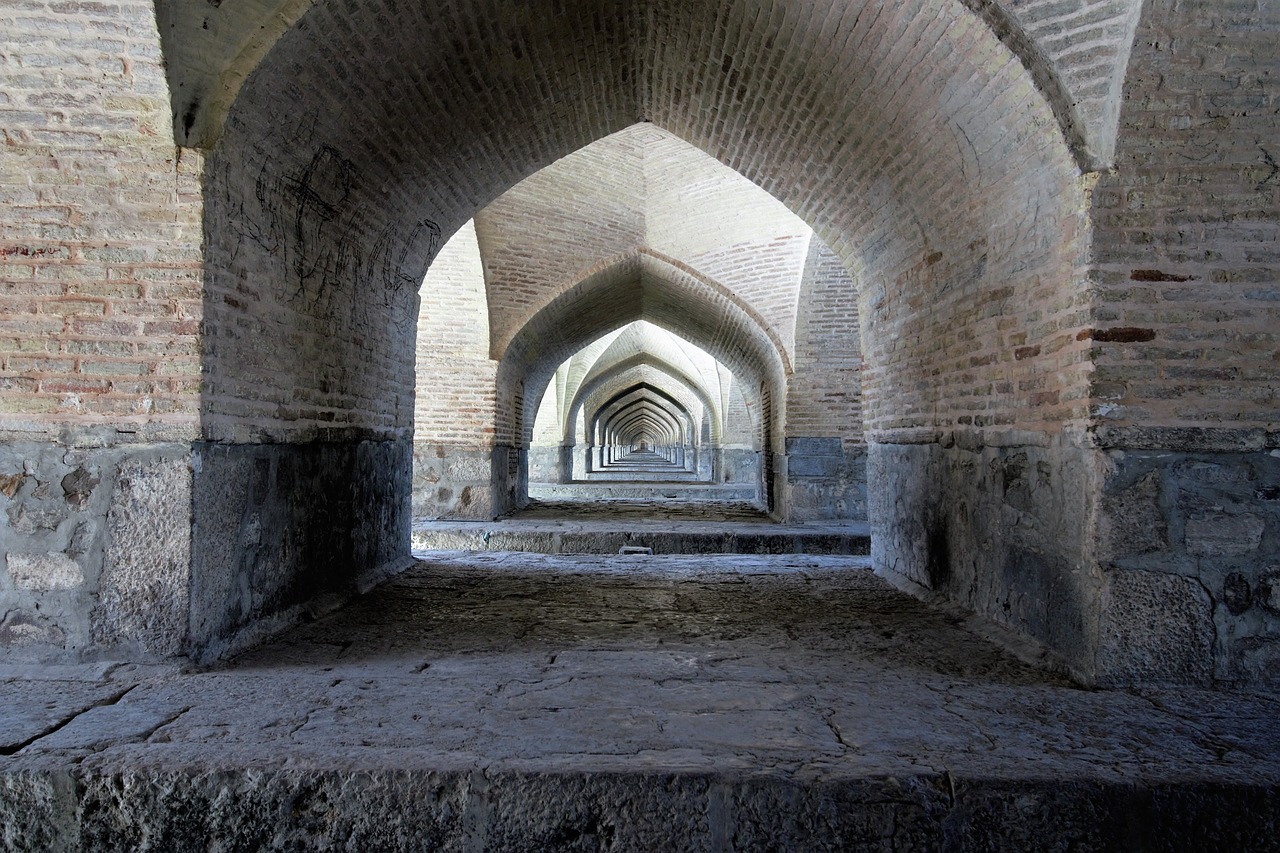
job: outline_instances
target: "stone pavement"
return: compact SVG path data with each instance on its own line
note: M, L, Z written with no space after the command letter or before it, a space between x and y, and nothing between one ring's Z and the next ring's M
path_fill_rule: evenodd
M953 618L891 588L870 572L864 558L798 555L574 556L440 552L341 610L318 618L214 671L105 665L0 671L0 811L4 818L3 848L13 850L1275 850L1280 819L1280 696L1187 690L1088 691L1011 657L982 636L982 626Z

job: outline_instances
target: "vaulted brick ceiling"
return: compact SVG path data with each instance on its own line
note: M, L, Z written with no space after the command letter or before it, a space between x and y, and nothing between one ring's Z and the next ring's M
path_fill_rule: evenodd
M960 0L1016 54L1054 104L1056 115L1085 161L1106 164L1113 154L1121 85L1141 4L1140 0ZM157 15L167 54L176 135L180 144L208 146L221 135L226 114L246 79L288 29L325 4L327 0L240 0L228 4L196 0L156 0ZM688 2L558 3L556 17L577 18L585 28L602 27L621 32L625 43L639 62L654 54L647 46L672 31L668 23L678 18L720 23L723 16ZM433 15L467 23L446 41L454 50L469 36L492 39L494 46L510 44L516 61L525 58L500 21L504 16L521 17L520 12L493 1L432 4ZM821 19L835 16L824 4L773 2L757 9L757 21L811 15ZM390 3L366 2L370 19L394 21L399 17ZM916 17L936 18L947 2L917 4ZM855 15L878 16L877 4L850 3ZM345 35L364 41L354 22ZM427 37L422 40L423 52L433 49ZM750 37L750 32L739 32L739 41Z
M780 202L720 162L657 127L641 123L600 140L560 160L513 187L475 216L488 293L493 357L501 358L510 340L536 311L594 270L616 259L643 250L668 259L719 283L749 310L784 350L789 363L794 347L798 289L812 230Z
M732 382L732 370L691 342L641 319L620 331L598 312L571 304L551 322L539 315L598 271L644 254L688 279L700 278L714 286L680 302L678 322L686 329L722 330L708 345L741 348L733 338L745 333L789 371L795 348L797 304L813 234L809 227L775 198L719 162L653 125L639 124L576 151L522 181L477 214L474 228L463 228L438 255L424 282L418 346L419 372L435 381L435 367L456 363L460 355L478 356L482 329L490 329L490 357L500 361L518 334L540 353L551 341L588 339L595 329L607 330L561 364L548 385L526 382L526 394L544 393L537 432L542 441L551 441L547 418L553 418L562 437L571 432L582 386L607 373L618 379L617 366L643 353L662 387L691 386L708 404L694 403L699 418L705 407L715 436L722 434ZM747 322L723 331L726 305ZM758 356L748 373L748 387L759 384L763 364ZM656 321L660 301L649 300L639 316ZM846 303L855 298L852 281L842 268ZM419 389L420 409L430 409L431 387ZM857 351L857 338L846 338L843 345ZM480 318L482 293L488 315Z

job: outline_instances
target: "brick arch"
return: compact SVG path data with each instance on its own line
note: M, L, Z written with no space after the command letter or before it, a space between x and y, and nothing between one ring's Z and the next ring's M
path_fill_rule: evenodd
M685 415L687 422L687 432L691 437L700 432L701 418L695 417L696 407L690 403L699 402L705 412L705 401L685 386L668 387L658 377L642 374L622 382L616 386L601 388L595 397L604 399L588 399L584 409L592 415L584 419L587 436L593 436L592 426L613 403L625 397L637 389L646 389L651 396L656 395L667 401Z
M195 633L214 636L272 611L287 611L310 592L351 582L342 565L390 565L405 557L408 461L414 398L413 356L418 282L446 237L507 188L560 156L645 119L729 165L789 206L832 248L858 284L866 362L863 408L871 437L923 436L971 424L1035 430L1088 416L1078 255L1087 235L1077 164L1052 110L1021 61L971 12L953 0L920 0L916 4L779 6L757 17L746 6L646 5L601 1L599 15L550 15L513 5L508 19L475 18L454 8L403 4L394 18L378 3L318 3L276 43L238 93L205 171L202 432L215 451L197 481L197 516L237 513L224 486L257 463L348 473L300 516L280 509L285 563L248 554L241 563L202 546L192 565L197 576L252 576L247 583L214 583L193 610L216 615ZM785 372L777 347L757 334L749 316L724 307L724 324L692 334L726 363L763 363L762 409L785 405ZM546 379L544 357L556 347L530 337L500 365L494 443L518 447L526 437L522 380ZM279 484L302 481L273 474L262 479L270 501L293 505ZM656 308L674 323L697 320L660 299ZM306 584L297 582L309 560L324 565ZM704 290L694 307L727 301ZM630 263L650 268L661 261L642 254ZM515 467L494 462L494 483ZM765 413L777 443L780 419ZM256 593L228 604L243 587Z
M495 361L501 361L520 333L526 333L532 323L540 331L550 333L552 329L546 317L536 319L552 305L565 298L577 298L572 294L587 281L592 281L636 262L643 268L656 271L657 275L678 283L685 289L702 293L704 298L716 303L730 305L732 314L737 318L734 323L735 331L751 330L751 334L768 339L768 348L776 352L784 373L791 373L791 359L786 345L776 330L760 312L737 292L720 281L680 260L646 247L642 247L616 256L600 260L573 276L571 280L548 287L533 304L522 327L506 341L495 338L490 355Z
M667 429L673 429L682 435L693 431L692 416L675 398L653 385L642 383L617 393L599 408L592 420L601 430L620 429L634 422L636 418L649 417L650 422L664 424Z
M496 359L531 314L597 266L634 251L645 251L722 284L782 345L789 359L794 345L796 293L806 249L812 241L812 230L782 203L716 159L650 123L637 123L574 152L518 183L477 214L474 228L484 261L492 355Z
M1081 163L1106 162L1114 142L1118 96L1116 81L1122 79L1140 3L1135 0L1072 0L1066 3L1027 3L998 0L961 0L1022 63L1045 94ZM181 145L207 147L216 143L242 86L274 46L318 4L317 0L249 0L234 4L210 4L209 8L163 0L156 3L159 28L164 42L176 141ZM630 29L638 33L634 39L643 46L654 37L644 32L649 21L673 17L667 3L654 3L651 15L631 13ZM598 3L597 8L580 10L585 21L618 9L614 4ZM472 3L465 11L477 18L493 11L492 4ZM1092 50L1071 51L1071 43L1087 39ZM688 10L692 19L715 20L695 8Z
M1051 235L1073 225L1080 197L1074 164L1048 106L1017 59L963 7L940 4L937 18L919 22L904 12L761 21L743 48L712 71L688 64L711 48L690 46L696 27L653 46L640 74L627 51L630 18L602 16L599 31L585 35L560 16L540 16L498 27L514 58L485 64L471 54L476 21L445 38L445 19L402 20L396 31L414 31L413 51L348 51L332 57L327 34L352 25L335 6L322 3L276 45L241 92L208 169L206 323L219 343L206 359L205 433L215 439L267 440L328 434L335 422L383 438L404 433L410 421L407 372L400 359L416 282L447 235L501 191L556 157L645 117L745 174L810 221L889 316L866 319L912 345L880 349L884 370L897 385L919 385L921 400L908 405L911 417L868 408L884 427L925 426L925 415L940 412L938 391L921 380L972 369L954 360L934 370L931 343L914 327L936 323L931 298L912 293L941 288L967 304L1003 287L1014 269L1013 296L1038 285L1025 269L1057 265L1052 277L1070 289L1073 246ZM1037 362L1024 360L976 371L975 384L1000 380L1030 386ZM901 49L892 87L877 81L875 60ZM252 365L274 362L280 393L264 394ZM790 69L778 86L751 71L758 66ZM945 37L950 23L962 28L968 49L953 50ZM1052 324L1069 311L1069 295L1054 294ZM295 336L297 345L277 355L278 328ZM786 42L764 38L783 24L797 31ZM355 30L395 40L372 20ZM816 44L824 26L848 37ZM1009 399L995 404L1019 413L1028 401ZM383 66L364 70L359 64L376 52ZM292 356L323 349L321 363ZM1027 210L1041 211L1035 227L1023 221ZM1080 382L1068 371L1054 381ZM364 3L349 14L373 14Z
M628 377L640 366L648 366L660 371L684 387L701 402L706 413L712 442L719 443L722 429L722 415L719 408L697 380L678 367L648 353L641 353L611 365L604 370L592 376L578 388L568 408L566 418L562 426L564 441L575 440L580 437L573 434L579 413L596 390L629 381Z
M531 318L512 340L497 368L497 442L528 445L541 394L555 369L575 352L603 334L637 320L645 319L698 345L752 385L763 382L780 390L784 385L784 359L775 342L729 294L646 253L637 253L593 274L560 295Z

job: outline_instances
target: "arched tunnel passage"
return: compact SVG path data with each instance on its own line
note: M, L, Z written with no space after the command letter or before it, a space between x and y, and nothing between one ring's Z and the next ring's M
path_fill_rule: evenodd
M874 527L874 569L900 585L986 616L1040 644L1088 685L1275 686L1280 620L1267 606L1279 553L1270 128L1279 9L1209 0L115 0L8 4L0 69L0 659L37 665L41 681L10 687L12 780L27 819L6 825L7 839L49 848L194 836L234 822L239 837L273 838L283 847L397 838L553 847L567 838L628 845L616 813L576 809L578 821L547 822L548 790L519 740L567 731L576 704L611 792L667 793L710 840L791 837L739 819L786 820L841 839L836 823L775 805L843 796L828 783L853 773L873 812L841 809L882 843L886 800L897 837L972 837L956 820L984 810L937 808L936 778L863 786L867 754L841 735L856 726L859 744L918 730L917 766L992 768L1002 798L1030 735L1081 749L1050 750L1080 809L1038 809L1052 837L1080 815L1085 839L1134 828L1115 770L1183 814L1168 847L1207 830L1273 847L1269 792L1218 783L1252 773L1276 739L1220 728L1213 701L1191 739L1241 747L1222 757L1185 738L1152 753L1151 726L1192 719L1181 686L1173 704L1094 692L975 686L971 643L911 627L895 635L908 670L880 679L863 667L910 604L847 562L812 584L819 561L739 553L785 550L791 539L719 518L719 530L545 530L551 548L737 547L717 572L710 557L588 560L473 556L444 571L438 561L383 586L341 619L321 618L236 673L172 673L315 617L410 563L405 541L420 496L449 512L489 513L520 498L520 452L537 447L540 389L529 369L549 339L522 335L531 320L578 284L634 256L698 279L751 323L683 332L720 345L742 395L686 399L671 363L640 362L600 383L558 434L667 453L677 441L732 441L734 411L751 410L773 517L810 523L862 513ZM534 826L512 824L502 762L521 761ZM617 671L643 660L679 686L616 694ZM748 778L708 775L725 731L744 734L725 761ZM778 773L820 766L820 791L801 797ZM211 731L232 745L227 773L207 773ZM968 724L997 707L1010 751ZM585 377L551 371L546 387L568 401ZM729 355L760 345L761 375L746 376ZM441 287L450 254L478 276ZM409 458L431 460L439 479L410 482ZM863 608L851 586L891 604L897 615ZM439 655L470 658L471 688ZM727 687L748 658L761 681ZM375 774L352 782L352 748ZM301 681L282 680L305 657L316 667ZM867 739L867 701L887 724ZM1042 726L1046 702L1074 710ZM581 620L560 619L569 587ZM584 691L586 657L604 661Z
M569 15L521 18L509 35L520 56L479 62L471 10L318 3L274 46L240 90L206 170L203 439L209 446L195 484L197 517L249 519L226 489L247 470L265 469L262 492L249 499L272 530L268 547L221 549L203 538L193 544L193 643L212 651L255 622L354 583L351 565L376 574L405 561L412 502L415 319L419 303L434 305L445 342L468 336L448 323L453 305L418 285L445 240L475 216L475 242L494 259L515 259L525 242L506 253L486 207L540 169L599 140L641 151L637 176L676 139L768 191L814 231L787 235L782 256L802 267L813 235L820 237L857 291L858 328L798 318L799 299L740 275L726 285L726 256L679 252L702 232L624 205L591 207L597 175L584 172L576 188L601 227L591 251L572 255L530 291L520 311L495 312L493 265L485 264L489 336L486 362L468 350L463 361L493 376L492 395L457 409L492 407L492 433L468 462L484 491L470 494L469 510L478 515L504 512L527 495L525 460L540 395L561 362L599 335L644 318L700 343L758 395L765 505L779 516L793 511L792 491L848 450L845 436L820 424L821 405L802 408L819 428L788 435L799 327L861 358L858 437L865 445L879 566L912 582L929 582L914 526L966 530L939 496L957 488L984 505L995 499L987 486L951 476L940 434L1000 428L1011 435L1055 435L1074 418L1088 417L1085 320L1078 309L1083 187L1063 129L1018 57L962 3L922 0L930 14L819 7L754 23L745 3L701 19L698 3L635 17L604 1L589 33ZM996 555L952 568L947 593L1041 636L1052 629L1040 595L1009 595L1023 575L1001 571ZM1035 552L1053 565L1035 576L1069 577L1083 538L1072 534L1019 544L1010 555ZM695 36L730 24L763 36L743 42L730 63L708 62ZM379 40L379 50L333 52L330 33L359 31ZM1065 343L1006 357L1016 344L1051 326ZM535 219L534 242L556 242L560 219ZM889 50L901 51L892 87L878 73ZM772 85L744 68L796 67ZM996 606L1012 599L1030 610L1010 617ZM954 50L947 33L965 32L966 49ZM641 115L650 126L623 138Z
M711 281L738 303L781 354L786 378L785 407L773 389L785 435L763 435L758 397L724 365L717 369L691 364L687 344L643 340L644 321L596 339L560 368L542 396L538 419L549 424L548 403L561 407L590 364L625 356L625 349L666 350L689 384L731 388L729 399L718 393L710 409L733 413L735 422L755 421L753 432L738 428L726 438L716 421L713 482L732 485L738 498L757 500L783 519L866 519L865 444L861 413L860 336L854 281L839 258L785 205L715 159L659 128L641 123L601 139L533 174L487 206L443 248L423 287L450 310L442 315L424 303L419 318L418 373L433 380L419 384L415 412L413 515L418 518L484 518L519 503L525 493L505 486L524 465L509 447L494 445L496 399L484 389L496 388L496 362L536 312L583 277L641 251ZM553 436L544 424L530 441L527 467L534 492L546 493L546 483L565 481L575 451L581 457L590 440ZM752 496L744 486L765 480L765 471L788 471ZM772 456L795 456L793 467L761 451L767 442L776 449ZM529 230L529 221L558 223L548 232Z
M588 475L597 474L595 479L668 482L679 480L690 481L696 477L696 467L685 467L693 463L693 459L686 459L686 447L694 447L690 439L696 433L692 415L673 398L654 386L643 384L625 389L604 404L592 418L593 430L600 443L598 456L590 460Z
M533 443L529 449L530 497L588 498L610 493L599 485L611 482L629 482L628 494L669 504L673 501L737 499L762 504L765 486L759 461L761 449L752 442L762 432L751 416L759 414L759 399L743 400L744 387L729 368L697 346L657 326L639 320L601 339L606 345L589 345L561 364L544 393L535 424ZM621 400L633 398L640 391L649 406L673 413L679 429L663 429L663 439L646 433L647 452L663 457L663 464L618 466L618 455L634 451L632 438L608 427L612 407ZM736 472L737 480L725 488L727 469ZM726 466L725 454L741 456ZM742 444L725 443L726 436ZM647 493L642 484L654 486Z
M751 397L747 405L763 413L768 409L768 394L781 395L785 386L784 362L775 342L733 295L706 278L683 270L670 262L643 252L621 258L562 293L531 318L512 340L495 372L497 443L510 442L510 455L520 461L510 466L518 475L524 475L542 394L527 389L550 389L557 371L578 352L603 336L642 320L692 342L696 341L727 368L721 377L713 365L709 368L718 378L750 377L742 386ZM527 484L521 476L507 485L507 506L519 506L527 494ZM770 426L758 430L763 445L759 452L768 452L768 443L781 433L781 424L758 417L753 423ZM727 381L723 384L722 396L729 390ZM763 499L767 490L763 482L760 487Z

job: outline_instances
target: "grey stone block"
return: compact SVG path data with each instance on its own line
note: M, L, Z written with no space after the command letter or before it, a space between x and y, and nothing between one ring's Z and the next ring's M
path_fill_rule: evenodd
M107 525L107 536L98 605L91 616L94 639L105 644L134 645L163 656L182 654L187 646L191 572L192 501L192 473L187 459L129 460L118 468Z
M1211 557L1237 556L1256 551L1261 543L1266 524L1261 518L1252 514L1205 513L1186 519L1185 538L1187 551L1193 555Z
M1153 471L1118 493L1103 494L1099 519L1100 558L1105 559L1168 550L1168 526L1160 506L1160 474Z
M1280 566L1274 566L1264 573L1257 584L1257 601L1265 608L1275 614L1280 614Z
M785 442L785 451L788 456L833 456L838 457L843 455L842 444L842 439L838 437L786 437Z
M59 552L40 554L23 554L10 552L7 557L7 561L10 577L14 585L19 588L33 590L76 589L84 583L84 574L78 563L67 554Z
M789 456L787 462L787 472L789 477L801 477L824 478L838 476L842 460L839 456Z
M1166 683L1208 686L1211 680L1215 630L1212 615L1212 600L1196 579L1154 572L1124 570L1110 573L1103 596L1097 669L1098 683L1111 686Z

